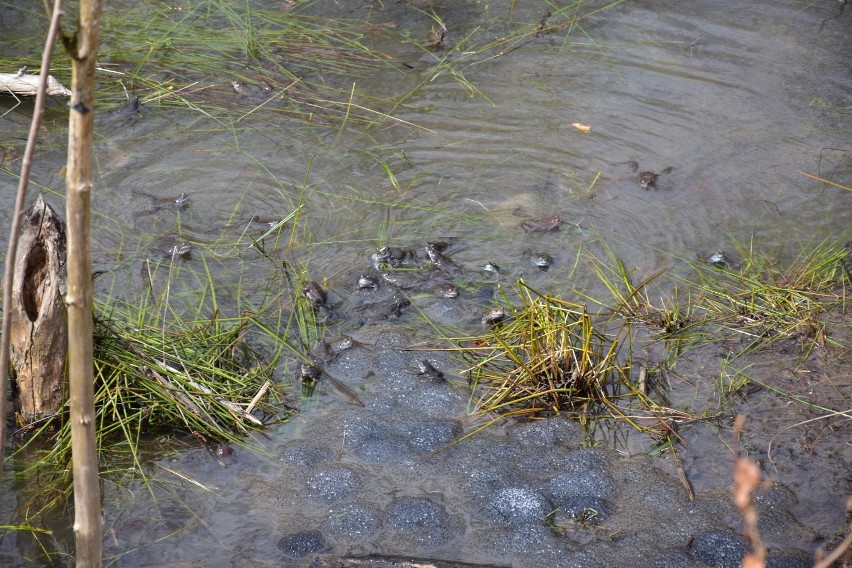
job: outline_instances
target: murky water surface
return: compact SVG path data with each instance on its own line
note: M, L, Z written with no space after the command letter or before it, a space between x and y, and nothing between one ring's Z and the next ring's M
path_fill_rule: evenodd
M101 293L116 297L146 285L145 259L165 259L174 244L191 243L193 252L172 272L173 299L192 298L205 259L213 268L222 308L259 301L281 273L249 246L266 228L302 204L293 249L283 255L332 289L332 301L348 313L374 292L354 292L358 276L369 268L368 255L384 242L421 248L427 240L448 239L453 260L477 272L488 261L501 265L503 283L519 277L550 293L583 288L600 295L590 275L577 271L578 250L600 251L604 240L640 280L663 268L682 273L688 260L746 243L787 261L807 244L848 235L852 195L803 174L852 186L850 119L852 80L850 17L831 2L623 2L578 21L571 34L543 35L519 49L487 58L453 49L473 29L473 38L500 37L519 22L539 23L549 9L545 2L356 2L314 5L307 10L333 10L425 36L434 23L423 10L434 10L447 26L447 51L427 51L380 32L367 40L397 63L397 69L337 82L359 103L383 114L369 130L324 124L253 119L220 125L200 114L148 107L135 119L99 118L96 170L94 255ZM849 420L792 426L817 415L766 393L725 404L718 421L684 430L683 464L699 496L690 503L669 460L642 457L651 442L614 437L592 450L579 426L561 419L498 427L432 456L468 430L466 383L447 354L399 350L438 345L422 338L431 333L411 309L390 322L372 323L348 315L340 329L364 344L343 353L328 369L354 387L366 406L356 408L323 386L316 404L263 441L268 456L237 449L234 460L221 464L204 449L177 450L150 464L156 481L151 489L104 486L108 551L120 567L186 562L214 566L300 566L312 555L402 555L507 566L737 566L743 551L740 516L729 500L731 415L750 411L747 444L774 483L761 500L762 531L778 566L807 566L814 548L843 527L843 496L850 492ZM849 371L832 355L817 353L803 366L775 354L750 360L749 374L835 408L848 408ZM695 410L712 409L725 348L688 354L677 366L685 381L673 385L673 403ZM415 305L438 322L478 325L479 309L472 286L456 299L416 298ZM57 143L36 162L32 191L61 192L63 149ZM558 214L566 221L560 231L524 234L520 221ZM6 169L0 177L0 224L7 227L16 178ZM0 565L33 553L11 535L0 544ZM452 379L446 384L418 375L417 362L425 357ZM22 128L30 108L25 103L0 119L6 128ZM62 103L53 101L47 137L61 140ZM461 79L435 63L442 58L469 58ZM288 224L263 242L274 253L292 237ZM660 175L644 190L630 162ZM554 264L544 273L531 263L534 253L548 253ZM0 503L9 511L13 493L6 484ZM182 192L189 196L185 209L173 205ZM835 338L848 346L848 323ZM476 275L477 287L493 282L487 274Z

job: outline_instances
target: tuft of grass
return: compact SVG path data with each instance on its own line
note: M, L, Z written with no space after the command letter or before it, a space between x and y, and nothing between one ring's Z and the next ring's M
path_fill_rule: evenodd
M291 412L272 378L280 352L265 357L248 342L251 319L248 313L232 317L225 316L217 310L212 278L208 273L208 302L214 306L209 316L184 317L168 304L168 289L154 299L150 291L134 305L96 301L94 336L95 397L97 428L97 445L103 473L133 471L147 484L142 458L144 442L162 434L180 432L192 435L210 450L220 443L249 444L247 435L264 429L269 424L287 419ZM14 454L23 466L19 474L26 479L40 479L39 487L30 495L30 511L46 511L70 497L72 479L70 475L71 440L67 402L58 414L33 428L25 443Z
M562 299L536 291L520 279L514 289L519 302L516 306L503 294L505 319L492 327L487 335L455 339L463 344L458 350L473 363L465 372L469 374L474 395L471 413L480 416L496 416L485 427L507 416L523 417L547 413L563 414L577 419L585 426L598 419L621 419L637 429L665 437L674 434L667 422L675 416L682 420L688 416L656 403L632 377L633 362L629 346L630 323L622 319L620 323L609 314L593 314L587 311L586 305Z
M805 357L815 346L822 346L832 341L827 333L823 313L833 309L845 310L849 287L852 282L847 266L849 253L842 242L826 240L814 246L808 246L789 264L783 265L766 255L755 250L753 242L739 252L743 259L739 266L730 268L694 263L696 278L691 284L698 292L695 301L695 309L702 312L706 321L714 323L726 338L740 336L746 343L741 355L782 340L797 339L801 341Z
M489 351L486 356L469 370L475 383L489 386L477 403L475 413L485 413L520 407L528 408L531 412L550 410L557 412L565 410L587 412L589 405L605 396L606 386L629 371L618 362L619 341L612 341L596 327L585 306L539 293L520 280L516 287L521 306L509 306L505 323L496 324L489 335L480 339Z

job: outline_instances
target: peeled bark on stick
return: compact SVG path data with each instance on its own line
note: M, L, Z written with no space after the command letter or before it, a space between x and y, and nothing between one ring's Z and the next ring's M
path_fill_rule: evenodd
M7 312L11 318L10 341L10 360L16 372L18 425L25 426L57 413L63 402L64 373L68 342L66 313L64 303L65 285L66 239L64 222L40 195L33 206L25 212L16 258L11 303Z
M101 0L80 0L77 32L72 40L66 41L66 48L72 61L72 95L70 106L68 157L66 171L66 217L68 225L68 292L66 297L69 331L69 389L75 512L76 568L100 568L102 564L102 524L96 436L97 423L94 402L93 341L93 312L92 267L90 233L90 206L93 183L92 164L95 76L101 12Z

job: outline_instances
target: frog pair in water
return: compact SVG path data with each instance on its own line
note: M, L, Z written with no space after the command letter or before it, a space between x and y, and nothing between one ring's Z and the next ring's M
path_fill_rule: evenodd
M417 255L415 250L410 248L391 246L385 246L370 254L370 260L375 270L380 270L381 279L399 288L405 289L423 287L428 287L433 278L427 271L415 270L419 268ZM426 243L425 250L431 266L449 275L459 275L466 271L464 267L442 253L450 245L442 241ZM455 285L449 282L437 282L433 288L436 294L445 298L456 298L459 294L459 290ZM359 290L376 290L379 286L379 278L369 275L363 275L359 278L358 285Z
M371 263L376 270L380 270L384 267L397 268L408 266L412 267L417 265L417 255L414 249L403 247L392 246L386 245L371 253L370 258Z

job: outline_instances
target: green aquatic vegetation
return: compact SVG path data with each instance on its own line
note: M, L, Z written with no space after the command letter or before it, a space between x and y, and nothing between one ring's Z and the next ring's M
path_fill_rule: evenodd
M649 290L650 284L662 279L668 270L660 269L637 283L634 274L612 250L607 243L602 241L603 258L588 252L581 253L591 272L610 296L602 298L575 291L587 300L613 315L622 318L631 323L637 323L656 330L655 338L664 340L674 357L689 347L698 344L705 333L703 329L704 318L697 313L693 290L688 286L679 286L675 283L669 294L661 294L656 301Z
M493 418L483 428L507 416L533 416L545 413L557 413L573 417L587 425L598 419L621 419L639 430L666 436L672 431L666 422L674 416L685 418L686 414L667 408L654 400L640 383L632 378L634 363L630 350L630 323L611 315L590 313L585 305L538 292L520 279L513 290L518 302L512 302L504 293L502 305L504 317L491 325L490 332L483 335L453 339L462 345L457 349L470 365L464 372L469 376L472 395L471 414Z
M602 392L611 379L626 372L617 361L618 343L610 340L593 324L592 318L584 306L537 293L520 281L517 289L522 304L518 307L507 305L508 311L504 321L496 323L488 343L496 349L482 363L471 369L475 382L493 382L494 377L499 377L499 387L485 395L477 404L478 412L500 410L509 405L515 406L529 404L531 408L547 409L556 411L572 409L582 410Z
M143 102L190 107L210 114L227 113L231 107L241 116L260 112L309 118L315 114L339 118L352 111L352 106L334 100L343 97L342 87L389 66L387 60L362 43L365 33L363 21L319 18L299 11L224 0L209 0L175 7L158 4L139 3L127 10L106 11L102 35L106 39L100 54L105 78L142 97ZM247 85L254 96L239 97L233 86L234 81ZM338 87L330 86L330 76L347 77Z
M376 22L368 15L359 19L349 12L329 13L329 8L310 1L288 4L261 4L228 0L203 0L199 2L156 3L144 2L105 7L101 28L98 109L115 108L135 93L146 107L178 107L193 110L228 125L249 116L284 116L312 122L317 116L335 125L353 121L367 126L392 115L411 96L442 75L448 75L469 93L490 100L464 73L467 69L505 56L545 36L566 42L573 31L589 36L583 26L586 21L622 0L603 6L588 6L581 0L560 8L543 9L540 20L524 22L491 11L482 22L471 23L468 29L455 27L457 22L445 22L434 12L411 7L432 26L432 36L454 28L445 50L436 40L413 41L410 29L397 29L397 21ZM412 43L430 56L430 65L389 99L372 99L357 85L374 81L378 72L412 75L404 56L378 49L376 45L399 45L407 55ZM40 47L43 10L24 5L12 7L30 25L0 41L0 50L14 55L0 58L0 63L12 70L29 63L28 57ZM67 58L58 47L56 77L67 84L71 80ZM235 81L247 87L242 95L234 91Z
M841 241L825 240L814 246L805 247L797 257L785 265L755 249L753 243L739 251L742 261L734 266L718 266L694 263L695 279L687 281L696 292L695 309L727 339L739 336L745 343L741 355L783 340L797 339L801 342L805 356L815 347L832 341L826 330L823 314L836 309L845 311L850 279L847 263L849 253Z
M218 308L216 293L209 270L205 272L209 281L194 312L192 305L179 309L171 303L169 285L158 294L153 292L160 282L155 273L161 268L171 271L172 265L164 264L152 267L149 291L132 303L115 298L96 301L94 334L95 418L98 423L96 443L104 472L131 470L147 482L141 454L144 442L162 434L172 435L176 432L193 435L210 449L219 443L250 444L250 434L264 429L268 424L288 419L291 411L272 376L277 364L279 352L262 354L247 339L252 321L248 313L227 317ZM70 469L66 468L71 458L71 442L66 403L60 413L44 423L28 426L29 434L13 455L22 465L19 473L26 479L36 478L42 481L30 497L35 505L30 510L48 509L69 496L71 488ZM203 316L201 305L209 308L207 317Z

